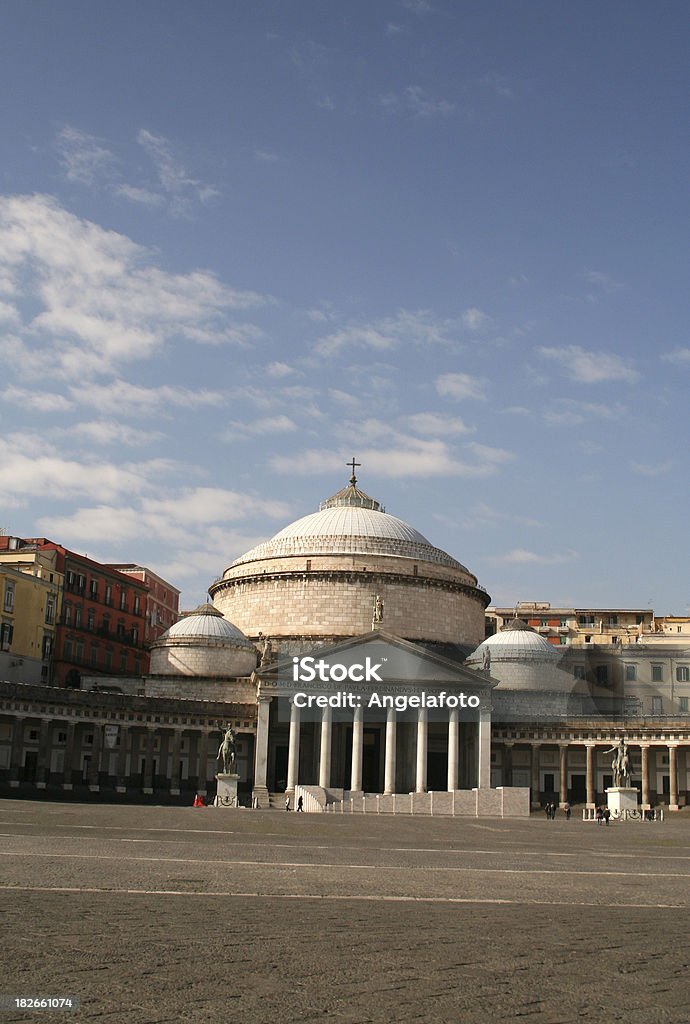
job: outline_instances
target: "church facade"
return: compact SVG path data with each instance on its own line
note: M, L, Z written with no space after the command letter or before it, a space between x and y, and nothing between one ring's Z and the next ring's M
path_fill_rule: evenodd
M152 645L149 673L125 678L82 677L82 689L68 691L20 682L0 682L0 791L97 794L97 798L188 802L196 792L213 796L219 742L228 724L236 733L240 800L248 806L281 806L301 795L308 809L457 814L524 814L544 800L600 804L611 781L611 747L626 736L643 806L663 801L674 810L687 801L690 729L684 716L650 721L602 673L591 679L574 670L567 657L523 621L508 622L496 635L485 639L484 613L490 598L471 571L357 487L354 470L349 483L312 512L234 561L209 589L213 600L165 631Z

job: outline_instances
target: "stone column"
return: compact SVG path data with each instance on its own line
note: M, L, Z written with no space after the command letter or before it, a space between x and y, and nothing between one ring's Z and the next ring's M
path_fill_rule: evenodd
M360 706L355 709L353 720L352 753L351 782L350 788L352 792L358 793L362 791L363 786L362 779L363 755L363 708Z
M568 743L559 743L560 760L559 783L559 807L563 808L568 799Z
M19 787L21 769L23 761L25 717L16 717L13 723L12 741L10 755L10 787L15 788Z
M448 737L447 789L451 793L458 788L459 743L459 711L456 707L449 711Z
M651 806L650 802L649 781L649 743L640 744L641 748L641 798L643 811L649 810Z
M416 772L415 791L418 793L426 792L427 786L427 763L428 741L428 719L426 707L418 709L417 734L416 759Z
M93 742L91 747L88 776L88 787L91 792L98 792L100 788L99 783L99 777L100 759L103 729L101 723L93 722Z
M596 796L595 775L594 771L595 767L595 752L596 748L594 743L590 742L585 744L586 748L586 809L595 809L596 805Z
M51 754L51 721L47 719L43 719L40 726L37 762L36 785L38 789L45 789L49 771L49 762Z
M491 709L482 707L480 711L480 717L478 725L478 789L490 788L491 784Z
M258 806L269 806L269 797L267 783L269 724L270 708L272 697L258 696L258 715L255 748L254 783L252 795L255 805L258 801Z
M170 795L179 795L181 788L181 751L183 732L182 728L175 728L172 749L172 761L171 770Z
M540 806L540 775L539 771L540 763L540 754L541 742L532 742L531 747L531 807L536 808Z
M63 763L63 789L68 791L73 789L73 785L72 779L73 775L74 752L76 729L75 721L69 721L66 725L66 738Z
M332 718L332 709L329 707L323 707L322 712L320 739L319 766L319 787L326 789L330 787L331 763Z
M677 753L678 743L668 744L669 756L669 810L679 811L678 798L677 769Z
M149 726L146 731L145 760L145 766L143 782L143 793L148 794L153 794L153 767L155 734L155 729Z
M514 741L504 740L504 747L503 781L504 787L512 787L513 783L513 751Z
M288 762L286 792L290 794L294 793L295 786L298 784L299 772L300 723L300 710L293 702L291 705L289 737Z
M389 795L395 793L396 789L397 744L397 714L395 708L388 708L386 721L385 750L384 794Z

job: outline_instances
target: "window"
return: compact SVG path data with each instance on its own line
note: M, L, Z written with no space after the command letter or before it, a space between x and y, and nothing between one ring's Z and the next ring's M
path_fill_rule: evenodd
M120 599L119 606L120 610L126 610L127 602L127 592L123 589L120 594Z
M573 668L573 675L575 679L585 680L586 676L586 671L584 665L575 665Z
M596 668L596 681L598 685L606 686L608 683L608 665L597 665Z
M75 628L81 628L81 620L82 616L80 607L76 607L74 611L74 622Z
M608 615L605 620L605 624L609 626L614 627L618 625L618 615Z
M138 627L134 626L132 629L132 643L136 645L137 643L138 645Z
M13 634L13 628L12 624L5 622L0 625L0 649L7 651L9 650L12 642Z
M134 596L133 612L136 616L140 614L140 598L139 594Z
M561 628L565 628L568 626L568 622L567 618L561 616L560 621L560 626Z
M127 668L127 652L123 650L120 654L120 672L126 672Z
M98 647L96 644L92 644L90 650L90 662L92 666L97 666L98 662Z
M66 574L66 585L68 589L74 589L76 576L74 572L70 570Z
M51 634L44 634L42 641L42 658L45 659L49 658L52 652L53 642L53 638Z
M591 643L592 639L592 636L590 635L585 635L584 640L585 643Z
M651 667L651 678L652 682L663 682L663 665L657 664L653 664Z
M627 664L629 665L625 665L625 681L635 681L637 678L637 665Z
M65 625L70 625L72 620L72 607L70 603L65 603L63 607L63 617Z
M594 627L594 620L593 616L585 615L580 615L577 620L578 626L585 627Z
M112 604L112 585L106 585L105 590L105 596L104 600L105 604L110 605Z
M14 591L15 583L6 580L3 608L5 612L12 612L14 608Z
M652 715L658 715L662 714L663 706L661 697L652 697Z
M93 631L95 627L95 611L93 608L89 608L87 612L87 628L91 631Z
M94 579L91 579L90 584L90 595L93 600L97 600L98 596L98 586L99 588L98 580Z
M112 663L113 653L112 649L106 649L105 654L105 668L108 670L112 669Z
M77 640L75 647L75 661L80 664L84 662L84 644L82 640Z
M560 636L559 641L560 645L566 645L568 644L568 640L567 636Z
M84 574L79 574L77 580L77 584L79 591L84 591L86 584L86 578Z
M676 680L679 682L690 682L690 666L684 665L678 665L676 668Z
M687 713L689 710L689 697L679 697L679 708L681 712Z
M124 619L119 619L117 625L116 629L116 633L118 638L124 638L125 634L125 626Z
M64 642L64 654L65 660L70 661L72 660L72 652L73 644L71 638L66 638Z
M56 599L54 594L49 594L46 599L45 620L45 624L53 624L55 620Z

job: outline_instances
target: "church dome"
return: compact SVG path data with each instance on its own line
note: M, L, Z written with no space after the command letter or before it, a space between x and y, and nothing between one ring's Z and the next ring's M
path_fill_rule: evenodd
M361 490L353 473L348 485L323 502L318 510L300 518L235 560L208 589L216 606L255 642L266 636L272 640L274 650L285 655L298 653L306 647L364 634L378 627L406 639L460 645L464 650L473 649L484 633L484 611L489 599L474 574L405 521L387 513L378 501ZM380 606L384 615L374 615L374 608Z
M418 531L403 521L377 508L341 504L333 505L326 502L319 511L303 517L285 527L272 538L254 548L232 563L233 567L249 562L278 557L299 557L326 553L357 554L382 554L405 557L465 569L457 561L440 549L435 547Z
M151 675L156 676L178 675L208 677L233 677L249 675L256 667L257 649L240 629L224 617L222 612L207 602L171 626L151 646Z
M496 661L524 662L541 662L558 660L560 656L558 651L533 629L520 619L513 619L500 631L484 640L470 656L466 663L471 666L482 663L484 650L489 649L492 666Z
M215 608L211 604L207 603L200 606L192 613L183 617L165 631L159 639L173 640L188 639L202 641L228 641L243 646L254 647L240 629L223 617L222 612Z

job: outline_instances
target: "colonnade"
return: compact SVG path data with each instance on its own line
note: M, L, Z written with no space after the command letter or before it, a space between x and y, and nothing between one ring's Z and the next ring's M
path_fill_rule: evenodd
M182 764L186 763L188 779L197 780L199 787L205 789L209 775L208 763L209 753L213 753L219 731L217 727L191 729L187 726L117 723L117 742L110 744L105 736L105 723L85 720L78 721L47 717L38 719L29 714L13 717L7 780L11 788L18 788L26 775L25 758L27 753L35 754L35 761L32 765L32 780L38 789L45 789L47 785L59 785L66 791L73 789L75 774L81 775L78 781L97 793L103 784L121 794L134 784L145 794L151 794L159 787L172 796L179 796L182 786ZM51 765L56 752L62 753L62 771L52 771ZM39 734L34 740L27 740L24 733L29 726ZM160 776L165 777L165 786L160 786ZM84 758L88 758L88 765L83 769ZM138 770L143 759L143 771Z
M387 708L383 731L384 741L383 793L387 795L395 792L398 751L398 713L395 708ZM330 787L332 770L333 731L333 716L331 707L324 707L317 725L319 738L318 785L326 790ZM364 711L361 706L353 709L352 720L350 791L356 793L363 792ZM477 726L477 779L479 788L490 787L491 733L490 710L482 708L479 712ZM427 792L428 732L429 725L427 708L418 708L416 721L415 774L414 788L417 793ZM291 701L290 712L286 790L290 794L301 781L299 775L301 727L301 709ZM270 696L260 700L255 771L255 791L266 792L269 713ZM459 731L460 721L458 708L447 710L447 791L453 791L459 788L460 738Z
M610 741L578 740L566 741L558 740L518 740L502 739L498 741L502 754L502 781L505 786L513 785L514 746L519 745L528 745L531 751L530 770L530 784L534 802L538 801L540 790L540 771L549 766L540 764L540 752L544 746L558 747L559 782L555 791L558 795L560 806L564 806L568 798L568 776L571 765L568 754L574 749L585 748L586 806L594 808L597 800L596 773L607 771L596 763L596 752L607 750L618 742L613 737ZM640 751L641 772L633 773L632 782L633 786L641 777L641 804L643 809L649 809L652 793L657 791L656 781L652 786L650 782L651 763L650 750L668 753L668 772L669 782L668 805L671 810L678 810L679 804L678 748L683 747L690 752L690 745L683 744L680 740L661 741L627 740L628 748L633 755L638 747ZM659 766L655 764L654 771L658 771Z

